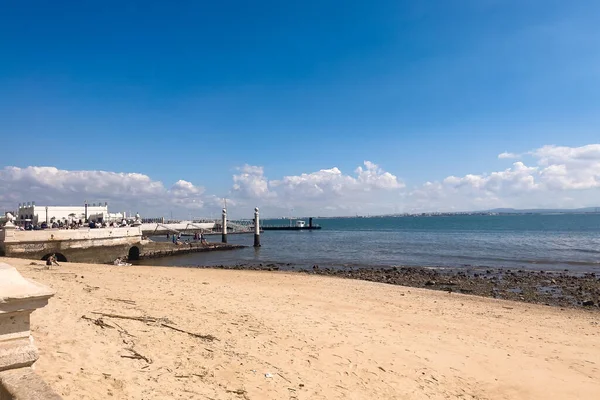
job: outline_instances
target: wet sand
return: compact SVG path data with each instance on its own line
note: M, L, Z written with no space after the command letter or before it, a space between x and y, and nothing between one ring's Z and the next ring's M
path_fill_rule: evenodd
M343 267L333 268L314 266L310 269L298 268L285 264L238 264L198 268L235 269L233 270L294 271L303 273L337 277L444 291L451 293L459 293L562 307L575 307L596 310L600 309L600 276L594 273L579 273L567 270L563 271L536 271L520 269L463 266L459 268L439 267L382 267L360 268Z
M26 260L0 259L16 266L23 275L52 287L58 292L47 307L32 314L33 334L42 355L35 368L64 399L277 399L442 399L449 398L494 399L538 399L595 398L600 391L600 330L597 311L553 307L328 276L281 272L77 264L65 264L49 271ZM144 321L102 316L93 312L136 317L155 317Z

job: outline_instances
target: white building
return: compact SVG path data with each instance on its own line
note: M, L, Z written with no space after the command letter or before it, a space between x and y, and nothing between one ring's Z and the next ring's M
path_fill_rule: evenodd
M23 225L26 221L35 224L40 224L43 222L49 223L63 221L63 222L92 220L95 221L111 221L116 220L120 221L126 218L125 212L121 213L109 213L107 203L101 204L90 204L79 206L40 206L35 204L35 202L19 204L16 222Z

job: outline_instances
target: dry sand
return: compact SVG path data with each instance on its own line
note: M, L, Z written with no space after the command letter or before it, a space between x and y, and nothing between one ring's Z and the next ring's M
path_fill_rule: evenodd
M65 399L211 399L447 399L600 399L600 330L598 313L525 304L360 281L289 273L148 267L121 267L67 263L49 271L23 260L0 259L18 267L23 275L53 287L57 293L48 306L33 313L33 334L41 354L35 370ZM195 333L214 335L218 340L207 341L156 324L104 317L104 322L121 328L104 329L81 316L96 317L92 311L137 316L165 317L173 321L173 326ZM125 349L132 348L150 360L122 358L133 354ZM132 304L112 299L131 300Z

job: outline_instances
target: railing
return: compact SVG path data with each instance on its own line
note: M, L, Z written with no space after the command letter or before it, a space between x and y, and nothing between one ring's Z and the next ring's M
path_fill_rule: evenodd
M287 224L275 225L277 224L261 224L261 228L266 227L264 228L277 227L296 227L295 223L291 225ZM315 224L309 225L310 224L306 224L302 227L307 228L317 228L321 226L319 224Z
M228 227L229 229L230 227L233 232L253 232L254 228L254 222L252 221L245 220L242 220L238 221L228 221Z
M156 223L157 218L150 218L146 219L142 219L143 223L147 223L156 224L156 230L166 230L177 234L181 233L184 234L188 231L203 231L209 233L218 233L222 232L222 221L213 219L196 219L192 221L170 220L165 220L159 219ZM254 232L254 220L227 220L228 233L250 233ZM210 223L215 224L212 229L200 227L195 224ZM175 224L180 224L176 229L174 226ZM185 224L185 227L180 225Z

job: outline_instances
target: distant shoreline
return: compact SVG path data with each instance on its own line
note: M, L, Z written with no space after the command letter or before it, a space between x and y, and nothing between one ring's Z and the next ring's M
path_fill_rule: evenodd
M371 215L337 216L325 217L321 216L315 217L315 220L321 219L350 219L357 218L361 219L366 218L399 218L422 217L438 217L461 216L512 216L535 215L579 215L600 214L600 206L598 211L563 210L552 211L554 210L526 210L504 211L482 211L460 212L433 212L411 213L393 214ZM278 218L266 218L269 220L285 220L290 218L280 217ZM304 219L309 217L301 217L297 219Z

